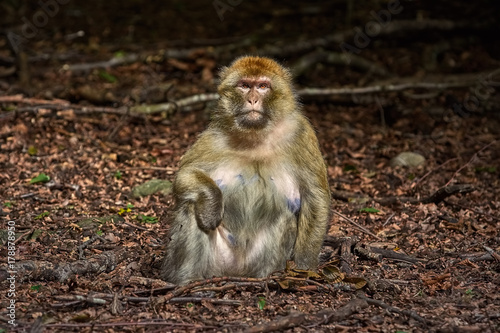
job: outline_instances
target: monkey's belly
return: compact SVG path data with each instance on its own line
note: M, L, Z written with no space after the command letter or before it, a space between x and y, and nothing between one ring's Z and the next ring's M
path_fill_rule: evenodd
M248 174L239 173L234 175L226 174L224 178L215 179L223 194L224 208L224 216L221 224L214 232L214 243L216 254L216 275L230 275L263 276L268 274L275 270L284 268L287 260L291 259L296 237L297 219L300 208L300 198L298 190L290 178L282 175L274 176L260 173Z

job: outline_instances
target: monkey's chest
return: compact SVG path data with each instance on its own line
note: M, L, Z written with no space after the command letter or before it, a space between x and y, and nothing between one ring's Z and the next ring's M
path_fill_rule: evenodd
M213 234L215 247L218 256L219 264L222 269L221 274L229 274L257 276L264 262L273 269L280 269L284 267L286 260L290 259L296 236L298 216L300 210L301 200L298 188L293 177L284 170L271 172L265 169L258 169L241 170L225 167L210 175L223 193L224 212L222 223Z
M258 169L239 170L235 168L230 169L223 167L215 171L211 176L223 193L224 209L224 220L235 228L241 227L251 224L258 228L262 225L270 225L284 217L290 218L295 216L299 213L301 201L300 194L294 178L283 169L272 170Z

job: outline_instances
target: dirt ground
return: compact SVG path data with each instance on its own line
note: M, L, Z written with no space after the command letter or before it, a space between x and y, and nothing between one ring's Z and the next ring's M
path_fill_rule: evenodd
M41 9L14 1L2 5L7 13L0 42L0 238L1 246L0 289L0 332L162 332L166 331L413 332L498 332L500 328L500 95L500 48L497 42L499 6L483 0L473 4L436 4L424 1L403 1L400 15L356 54L370 65L364 65L356 58L348 65L331 60L342 53L339 43L325 37L341 31L343 40L355 46L357 31L390 3L381 1L355 3L350 21L347 17L348 5L340 1L315 1L292 8L284 3L265 2L265 10L245 1L225 12L222 22L211 3L171 1L165 9L132 1L64 5L34 38L27 38L16 53L8 36L23 35L22 17L32 20ZM336 282L292 270L268 279L214 279L179 289L159 279L159 268L164 254L173 199L166 181L152 194L135 195L150 179L173 181L181 157L208 123L214 100L186 105L175 104L186 97L216 92L217 70L240 54L267 54L293 68L304 111L315 127L328 170L332 199L332 216L321 256L322 268L336 271ZM375 87L386 88L366 93L310 95L307 88ZM402 152L415 152L426 159L417 166L395 166L391 161ZM388 84L446 82L446 86L415 86L389 91ZM153 105L176 101L160 111L147 114L136 106ZM433 19L427 28L416 22ZM71 35L80 30L86 31L86 36ZM124 61L117 66L109 59Z

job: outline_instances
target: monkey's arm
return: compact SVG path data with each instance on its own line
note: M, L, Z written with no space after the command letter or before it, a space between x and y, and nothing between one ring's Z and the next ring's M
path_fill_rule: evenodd
M193 205L195 219L200 229L206 231L213 230L218 227L222 220L223 212L223 201L222 192L213 180L203 171L197 168L191 167L186 167L181 169L174 183L174 192L176 195L177 205L178 209L189 209Z
M311 127L306 126L306 130L301 140L308 149L303 149L301 153L301 158L298 162L298 170L302 170L302 176L300 180L301 205L298 220L297 236L294 251L294 262L301 268L316 268L318 261L318 257L326 230L329 217L329 209L331 202L330 193L325 164L319 149L318 143L313 130Z
M294 255L293 259L299 268L308 268L315 269L318 263L318 257L324 237L329 216L329 200L324 199L330 196L323 190L315 189L315 190L305 194L302 197L301 207L298 222L298 231L294 251Z

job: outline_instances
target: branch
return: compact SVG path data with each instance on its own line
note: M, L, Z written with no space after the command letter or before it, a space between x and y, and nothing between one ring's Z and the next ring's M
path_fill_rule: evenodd
M104 113L134 116L138 116L161 113L167 113L167 116L177 110L188 109L193 105L216 101L219 97L218 93L205 93L189 96L178 100L160 104L142 105L138 105L130 107L123 106L118 108L104 107L83 107L79 105L74 105L66 101L58 99L52 100L47 100L31 98L25 98L21 95L7 96L0 96L0 103L17 103L30 105L30 107L26 107L0 115L0 119L13 116L18 112L38 112L43 109L50 110L65 110L72 109L77 113ZM491 72L483 73L452 75L446 77L440 82L431 81L427 82L419 82L420 78L410 77L396 79L380 84L363 87L321 88L305 88L297 91L297 95L304 97L319 96L350 95L376 93L393 92L416 88L433 89L441 89L461 87L468 87L477 84L477 78L482 75L490 74Z
M327 324L333 322L338 322L346 319L363 309L368 307L368 303L364 300L357 298L355 298L342 307L337 310L324 310L314 314L307 314L299 312L278 319L267 323L255 325L244 332L251 333L281 331L291 328L312 323L321 324Z
M269 44L262 47L260 53L264 55L281 57L287 55L301 53L315 48L328 46L334 44L338 45L353 38L356 32L354 29L338 32L322 37L310 40L303 40L296 43L291 43L284 45ZM381 29L379 36L385 36L408 31L438 30L447 31L465 27L476 26L479 24L469 24L466 22L457 22L446 20L421 20L417 21L411 20L398 20L391 22Z
M474 154L469 161L457 170L450 179L445 185L446 186L448 186L456 176L459 172L472 163L474 159L478 156L478 154L486 149L490 146L497 142L494 139L493 141L486 145Z
M260 48L260 55L279 57L305 52L320 47L324 47L334 45L338 46L343 42L351 40L354 36L356 32L353 28L341 32L337 32L326 36L310 40L303 40L293 43L289 43L285 45L278 45L275 43L265 45ZM397 20L389 23L381 29L379 36L384 36L397 34L402 32L411 31L437 30L448 31L464 27L473 28L480 27L482 24L477 24L465 22L457 22L445 20ZM170 49L155 55L156 61L162 62L166 59L185 59L191 57L195 54L200 52L214 56L218 58L223 55L230 54L234 54L234 50L239 50L242 54L243 48L252 46L256 42L251 38L244 38L237 42L233 39L222 40L222 43L227 42L231 44L226 45L203 47L198 47L183 49ZM151 55L128 54L120 57L114 57L108 60L90 63L66 64L62 67L63 70L76 71L88 71L97 68L106 68L145 60L151 58ZM346 53L353 57L354 55ZM218 44L222 44L219 40Z
M366 302L371 305L375 305L387 310L388 312L392 312L404 315L409 317L424 324L428 324L429 322L424 318L419 315L414 311L410 310L402 310L398 308L389 305L379 300L372 299L365 296L360 293L357 293L358 297Z
M374 73L384 77L391 76L391 75L386 69L379 65L364 58L357 55L352 55L344 53L336 52L317 51L317 52L310 53L298 60L292 67L292 73L297 77L303 74L312 67L319 63L327 63L335 65L343 65L361 69L368 73Z
M15 269L18 280L23 281L29 278L31 280L55 280L64 283L72 279L77 275L92 275L99 274L103 272L109 272L116 268L117 265L127 258L129 252L122 250L117 252L109 251L104 252L92 258L66 263L53 263L46 261L22 261L16 264ZM0 269L0 279L4 280L10 275L7 269Z
M453 185L445 186L439 189L432 194L428 196L422 198L406 197L396 197L376 198L372 199L383 205L391 205L399 202L404 203L416 204L421 203L425 204L432 203L438 204L445 199L450 196L459 193L469 193L475 190L473 186L469 184L462 184L460 185Z
M98 68L108 68L120 65L134 63L140 59L137 54L129 54L121 56L115 57L108 60L90 63L83 63L70 65L66 64L61 68L66 71L78 72L87 71Z
M340 88L305 88L298 91L299 96L311 96L334 95L341 95L364 94L386 92L394 92L418 88L443 90L448 88L467 87L471 86L477 82L477 78L455 82L411 82L395 84L375 85L363 87L356 87L352 88L348 87Z

